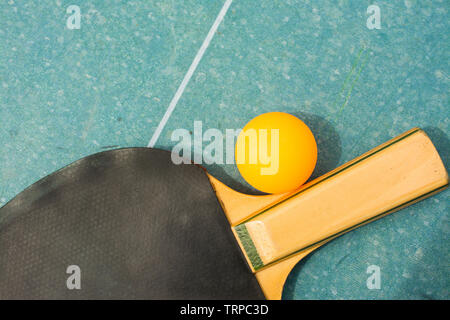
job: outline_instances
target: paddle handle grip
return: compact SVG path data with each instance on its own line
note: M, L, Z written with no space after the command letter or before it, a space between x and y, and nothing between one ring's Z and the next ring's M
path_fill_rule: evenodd
M307 184L300 189L252 216L252 217L232 228L243 250L251 267L255 271L302 251L327 241L359 226L379 218L442 190L448 185L448 174L432 142L422 130L415 128L325 175Z

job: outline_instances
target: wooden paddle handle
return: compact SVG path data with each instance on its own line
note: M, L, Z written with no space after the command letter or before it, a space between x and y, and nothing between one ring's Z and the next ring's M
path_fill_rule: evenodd
M316 246L353 229L411 204L445 188L448 184L448 175L442 162L430 139L422 130L417 128L411 130L304 186L299 190L270 205L232 228L240 244L253 271L257 271L300 252Z

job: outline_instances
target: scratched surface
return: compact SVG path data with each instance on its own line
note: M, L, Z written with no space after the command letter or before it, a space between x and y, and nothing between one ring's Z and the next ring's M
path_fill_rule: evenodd
M171 140L173 130L181 127L192 131L194 119L202 121L204 128L240 128L255 115L270 111L285 111L297 115L310 125L319 143L319 161L314 177L324 173L414 126L423 127L432 138L449 168L449 13L449 1L323 1L285 1L263 0L257 2L235 0L232 5L157 142L156 147L169 149L177 143ZM28 1L4 0L0 7L0 207L30 184L61 167L86 155L111 148L147 145L224 1L79 1L82 17L80 30L66 29L66 8L78 1ZM434 197L338 238L317 251L298 265L288 278L283 297L287 299L339 299L343 298L380 299L448 299L450 286L448 201L449 190ZM240 191L252 191L239 175L234 165L211 165L207 168L219 178ZM368 30L366 9L372 3L381 8L381 30ZM381 290L368 290L366 268L371 265L380 266Z

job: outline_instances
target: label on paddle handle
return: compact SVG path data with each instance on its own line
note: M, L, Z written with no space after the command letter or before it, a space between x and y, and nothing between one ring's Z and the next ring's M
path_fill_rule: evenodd
M320 178L316 179L282 200L255 214L250 218L233 227L233 231L245 253L251 267L255 271L316 245L321 244L359 226L379 218L424 198L445 188L448 184L448 175L436 150L427 135L421 129L413 129L386 143Z
M235 227L235 230L240 240L243 245L247 255L251 255L250 260L252 263L254 269L256 270L265 265L264 261L269 261L273 260L276 256L277 252L275 245L270 236L267 229L262 221L251 221L247 223L241 224ZM254 248L254 243L258 244L258 250L252 250L252 245Z

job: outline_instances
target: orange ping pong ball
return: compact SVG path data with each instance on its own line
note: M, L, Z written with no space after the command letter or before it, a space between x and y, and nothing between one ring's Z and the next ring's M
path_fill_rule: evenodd
M250 185L259 190L268 193L282 193L295 190L305 183L314 170L317 160L317 147L315 139L311 131L305 123L296 117L287 113L279 112L270 112L258 116L248 122L239 135L235 148L235 159L238 169L242 176Z

